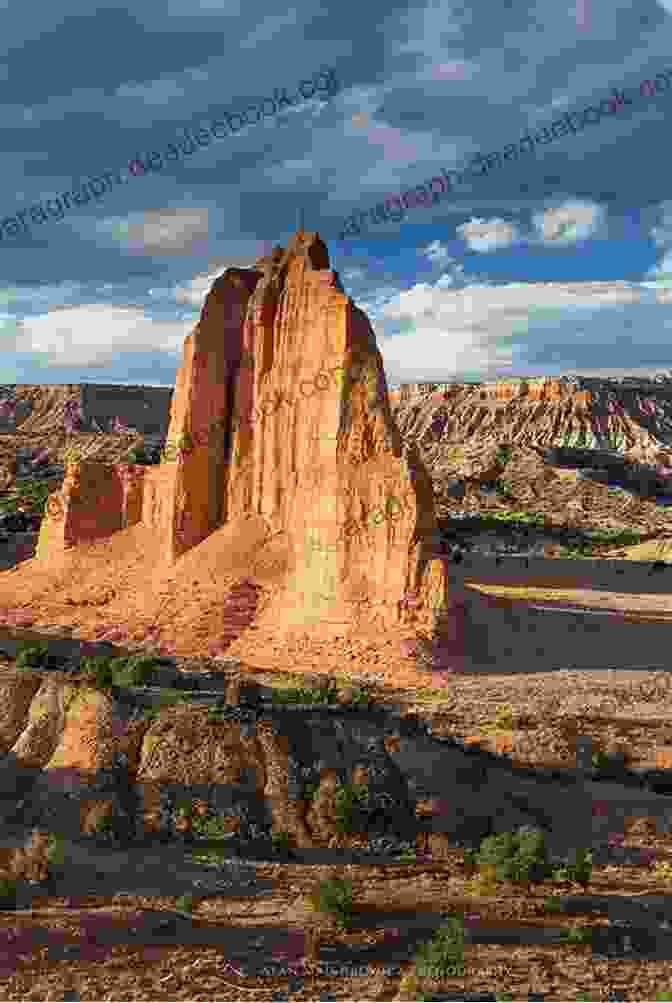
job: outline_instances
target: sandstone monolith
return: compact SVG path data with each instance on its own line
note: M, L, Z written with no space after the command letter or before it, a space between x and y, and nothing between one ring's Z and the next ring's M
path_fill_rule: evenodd
M383 630L407 621L430 626L432 606L445 606L447 578L443 561L429 559L423 547L436 528L432 485L416 446L405 449L391 412L382 360L369 320L345 292L318 233L297 232L286 249L278 246L251 269L229 268L213 284L194 330L186 339L173 397L167 446L160 466L145 468L143 476L114 469L89 479L98 496L90 498L89 515L104 512L103 535L141 520L144 525L161 531L167 562L174 562L227 522L244 532L246 520L262 517L271 537L285 539L290 567L274 601L261 616L264 625L280 632L300 629L342 635L357 627ZM76 545L79 525L88 531L86 489L81 485L85 464L69 467L64 493L72 499L71 481L77 482L77 519L69 518L64 546ZM53 535L46 529L41 551L52 546Z

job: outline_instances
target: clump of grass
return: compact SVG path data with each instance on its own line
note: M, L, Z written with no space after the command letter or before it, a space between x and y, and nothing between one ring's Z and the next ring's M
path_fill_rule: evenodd
M280 832L273 833L271 838L274 851L281 853L290 851L290 837L288 832L284 831L278 831Z
M17 884L16 880L11 878L0 877L0 909L5 910L12 910L17 908L16 893L17 895Z
M513 447L509 444L499 444L497 450L497 460L503 464L507 464L511 459L513 452Z
M495 483L495 488L498 495L507 498L514 498L515 496L513 488L513 484L509 479L498 478Z
M204 838L214 840L221 839L231 834L222 817L218 815L210 814L204 817L195 816L193 813L191 803L188 808L182 807L182 812L188 817L192 819L192 826L193 832Z
M104 817L99 818L96 824L96 832L99 834L112 834L114 831L114 821L112 816L109 815Z
M114 682L120 686L141 686L146 683L159 666L159 661L155 657L138 654L125 659L120 659L118 664L114 669Z
M189 893L179 896L176 900L176 910L192 913L195 905L195 898L193 894Z
M654 867L654 873L655 877L661 880L666 881L672 880L672 863L663 861L658 861Z
M338 927L342 929L350 929L352 917L352 882L337 878L322 880L316 891L307 897L307 905L314 911L332 915Z
M462 917L450 916L442 927L437 930L430 941L420 946L415 956L416 972L420 977L443 978L464 973L464 927Z
M592 943L592 930L587 927L572 927L562 930L560 938L570 944L579 945Z
M107 689L114 685L125 687L144 685L159 666L159 660L154 657L140 654L129 656L112 657L104 655L82 657L80 665L82 672L94 682L97 688Z
M18 482L7 497L3 498L0 504L0 511L7 513L17 512L21 506L32 514L43 516L48 498L52 490L46 481L30 479L25 481Z
M341 833L352 833L354 810L356 803L368 799L368 785L354 785L350 784L344 785L338 784L336 791L336 805L335 820L337 831Z
M39 643L20 641L17 646L17 654L15 662L16 668L24 669L29 668L43 668L47 662L49 655L49 648L47 643L43 642Z
M283 689L274 689L272 692L272 701L276 703L291 703L311 705L316 704L332 704L337 702L337 695L338 691L336 686L330 684L318 689L299 687Z
M509 731L514 727L513 709L510 704L502 704L497 706L494 720L486 720L481 725L481 729L485 732L494 732Z
M519 882L526 882L543 879L548 869L548 864L543 831L532 828L522 827L516 832L510 832L485 837L475 858L479 867L494 867L494 875L497 880Z
M575 857L574 861L550 868L554 880L565 881L569 881L580 884L585 889L589 883L592 872L592 852L584 848L581 848L575 851Z

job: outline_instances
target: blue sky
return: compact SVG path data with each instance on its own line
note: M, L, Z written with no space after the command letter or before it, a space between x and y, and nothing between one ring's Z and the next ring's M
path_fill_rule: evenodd
M670 188L672 86L672 0L538 0L470 0L465 4L439 0L416 6L375 0L359 5L300 3L279 14L276 5L225 0L177 0L96 6L77 0L39 7L5 1L0 10L5 55L0 255L0 383L120 383L173 385L184 337L192 329L211 281L228 266L249 266L276 243L286 243L303 208L306 229L320 231L346 291L371 317L389 382L574 374L614 376L672 370L672 195ZM360 236L341 238L346 217L509 145L563 117L610 98L613 87L633 95L631 105L456 187L432 205L410 209L403 220L371 224ZM335 96L319 95L141 176L130 177L127 165L234 110L286 88L288 94L329 67L340 84ZM107 171L124 170L125 179L102 196L15 236L3 221ZM670 70L670 87L656 96L641 95L641 82Z

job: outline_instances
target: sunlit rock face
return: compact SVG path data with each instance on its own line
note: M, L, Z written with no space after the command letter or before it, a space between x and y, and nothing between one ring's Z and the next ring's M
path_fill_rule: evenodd
M168 439L161 463L138 474L120 465L99 465L89 487L82 485L85 464L72 465L62 491L67 518L56 534L47 528L40 547L73 546L85 538L89 521L100 518L99 537L137 523L161 532L167 561L174 562L226 523L244 534L250 519L263 520L270 537L284 536L292 567L275 602L264 612L265 622L277 630L299 626L337 632L371 623L382 629L403 621L402 596L414 593L414 623L431 622L430 607L445 600L446 571L440 562L427 562L419 543L436 529L432 485L415 446L405 452L392 414L382 360L369 319L344 292L319 233L298 233L250 269L229 268L214 282L193 332L186 337L172 401Z

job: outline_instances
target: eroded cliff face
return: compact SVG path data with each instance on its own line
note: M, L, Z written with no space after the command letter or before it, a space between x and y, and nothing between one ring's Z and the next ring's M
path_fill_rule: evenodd
M193 333L186 338L172 402L168 441L175 449L155 468L69 466L61 495L43 523L38 556L46 560L59 548L69 549L139 523L162 536L165 561L173 564L225 524L242 534L251 519L264 521L268 538L282 538L289 563L285 580L257 622L279 633L305 630L341 636L369 627L381 631L405 621L404 594L415 593L414 623L431 623L431 607L446 600L446 570L441 562L426 562L419 539L428 539L436 526L431 482L415 445L405 452L390 406L382 361L369 320L343 291L336 273L330 269L328 251L317 233L296 233L286 249L278 247L252 269L228 269L213 285Z

